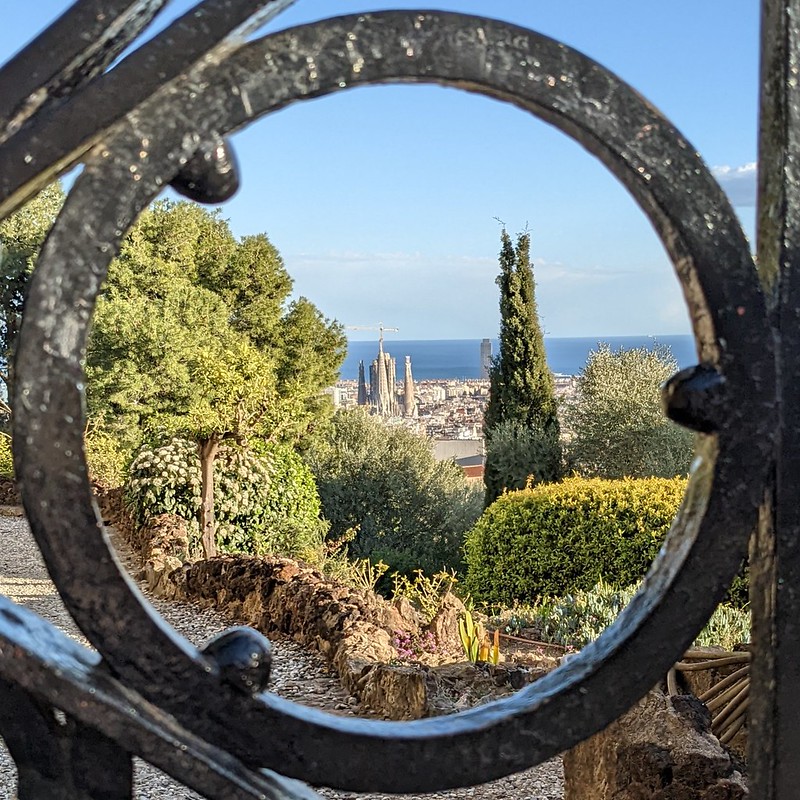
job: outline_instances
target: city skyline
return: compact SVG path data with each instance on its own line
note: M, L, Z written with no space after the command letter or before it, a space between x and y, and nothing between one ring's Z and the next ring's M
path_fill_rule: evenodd
M466 339L496 336L499 323L496 277L501 218L511 233L529 229L541 324L549 336L599 336L689 333L688 322L678 283L657 237L624 189L591 157L563 135L511 106L450 89L416 85L359 89L296 105L257 123L232 139L242 164L243 190L221 210L238 236L264 230L282 254L296 290L345 325L375 325L380 321L399 328L403 339ZM709 0L700 5L679 0L665 8L618 1L600 5L586 1L554 5L513 1L439 0L437 7L506 19L565 41L612 69L663 111L699 151L729 194L749 236L753 233L756 164L758 4ZM10 6L0 36L0 57L3 61L68 4L54 0L41 0L34 6ZM384 8L416 8L420 3L301 0L269 26L270 31L332 14ZM182 0L169 11L173 17L192 5Z

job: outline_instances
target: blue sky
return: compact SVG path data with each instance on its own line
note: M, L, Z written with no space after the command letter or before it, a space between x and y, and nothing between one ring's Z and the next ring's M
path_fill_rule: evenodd
M265 231L283 255L297 292L346 325L384 324L398 327L400 339L494 337L499 321L496 277L500 218L511 232L530 229L540 315L546 335L559 336L661 335L690 332L683 301L667 256L646 219L622 187L578 145L540 121L507 105L454 90L420 86L361 88L293 106L256 123L233 138L243 170L243 189L223 210L237 235ZM758 4L753 0L675 0L671 3L582 0L440 0L430 3L365 0L302 0L269 26L273 30L335 14L377 9L432 7L505 19L555 37L593 57L629 82L672 120L713 168L732 199L749 237L753 237L758 85ZM69 4L52 0L7 4L0 36L0 58L5 59ZM192 3L175 0L170 16L183 11ZM372 338L374 334L351 331L352 338Z

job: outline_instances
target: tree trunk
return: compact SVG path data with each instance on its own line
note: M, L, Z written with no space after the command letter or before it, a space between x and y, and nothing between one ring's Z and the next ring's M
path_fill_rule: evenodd
M218 434L213 434L209 437L198 442L201 465L201 502L199 518L201 541L204 557L209 558L217 555L215 532L214 497L214 485L213 466L218 451L220 440Z

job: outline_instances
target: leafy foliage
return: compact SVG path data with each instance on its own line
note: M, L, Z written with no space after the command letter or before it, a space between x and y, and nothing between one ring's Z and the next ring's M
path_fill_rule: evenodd
M481 622L474 621L470 611L466 611L464 615L459 621L458 625L459 633L465 655L468 661L474 662L478 661L481 644L485 638L485 631Z
M84 435L84 445L87 464L90 478L104 487L111 488L122 486L125 481L126 471L129 454L120 444L116 437L101 424L97 424L88 428Z
M473 662L484 661L496 665L500 662L501 658L499 642L499 631L495 629L492 642L490 640L482 622L473 620L472 612L465 610L464 614L459 620L458 626L459 634L465 656L468 660Z
M441 571L427 577L422 569L416 569L413 580L405 575L394 573L392 577L393 585L391 599L406 598L418 610L428 625L442 609L443 600L447 594L452 592L458 580L454 572Z
M9 371L17 335L19 330L26 287L40 249L49 230L52 226L64 200L64 194L59 182L55 182L44 189L17 212L0 222L0 328L0 371L4 379L10 379ZM10 386L7 385L6 397L11 395Z
M668 349L649 350L645 348L612 351L607 344L602 344L590 356L578 382L575 401L565 409L566 425L573 433L569 446L569 460L581 475L610 478L658 476L667 478L687 474L693 452L693 440L691 432L676 425L664 416L660 403L660 385L677 370L678 365Z
M319 519L319 501L310 472L291 449L275 446L262 457L238 448L222 447L214 465L218 497L218 535L221 549L228 552L271 553L302 557L320 545L324 529ZM173 513L187 521L195 550L199 542L200 472L196 443L176 437L162 446L141 448L131 464L126 489L126 499L138 524L143 524L150 517L163 513Z
M0 477L9 478L14 478L14 472L13 459L11 445L11 437L7 434L0 432Z
M388 426L375 417L370 417L358 411L340 411L334 417L324 437L306 455L317 481L324 517L331 522L330 537L339 540L355 530L355 536L349 546L351 557L385 561L394 570L405 573L417 568L429 573L461 566L464 534L474 523L480 513L481 499L452 461L436 461L427 440L400 426Z
M390 567L381 561L374 564L367 558L347 561L348 570L337 575L337 579L350 586L361 591L375 592L379 582Z
M317 561L328 526L321 518L321 504L314 476L305 461L287 445L270 443L263 448L261 458L272 468L272 478L265 502L262 531L258 535L256 553L275 553L299 557L311 562Z
M144 213L123 244L118 258L112 263L103 296L99 299L87 356L87 402L92 422L102 421L132 453L144 438L183 435L200 445L203 546L207 556L215 553L215 501L213 464L222 442L230 439L242 444L256 438L296 445L333 411L320 391L335 380L346 349L341 326L325 319L305 298L289 303L291 280L276 249L262 233L236 241L225 221L193 204L158 202Z
M717 608L706 626L696 640L695 644L700 647L711 646L720 646L729 651L739 649L739 645L750 642L751 630L751 615L748 609L737 608L726 604L721 604Z
M257 434L289 442L299 440L325 410L319 399L321 389L335 381L346 348L341 326L326 320L312 304L303 299L287 305L292 283L280 256L264 234L236 241L220 216L189 203L158 202L144 213L123 244L119 257L112 263L103 296L99 300L87 356L88 400L90 412L121 428L134 429L133 437L152 431L182 432L202 437L215 433L248 436Z
M504 495L485 511L466 539L467 578L466 587L477 600L508 605L518 602L530 603L541 597L557 596L589 589L602 579L615 587L626 587L641 579L651 564L678 509L686 484L684 479L624 479L615 481L574 477L557 484L541 484L529 489Z
M571 647L581 648L598 637L607 627L611 625L633 596L635 588L615 588L601 580L589 590L579 590L574 593L562 596L540 606L543 636L545 640Z
M197 446L185 439L174 439L166 444L155 447L142 447L132 461L126 486L126 500L137 524L141 526L151 517L164 513L170 513L181 517L191 524L196 523L200 497L200 482L199 469L195 467Z
M487 506L507 488L517 488L531 477L536 480L555 480L561 476L561 458L558 421L552 375L547 365L543 339L535 299L535 286L529 257L530 234L519 234L515 247L505 228L501 235L500 272L496 282L500 288L500 310L501 314L500 351L490 370L490 397L484 417L484 434L488 443L485 476ZM527 473L520 484L520 471Z

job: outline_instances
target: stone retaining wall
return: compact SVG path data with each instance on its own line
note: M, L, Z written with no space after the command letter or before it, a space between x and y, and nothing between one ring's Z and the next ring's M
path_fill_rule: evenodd
M326 578L320 571L288 558L230 555L197 562L187 561L188 539L183 521L171 515L159 515L140 530L127 515L118 493L98 495L105 517L123 533L142 558L142 576L155 596L212 606L267 634L280 633L320 652L330 661L346 690L357 697L362 706L386 718L400 720L443 714L506 695L540 676L544 671L499 665L447 664L440 667L401 663L392 639L397 631L419 634L423 629L420 619L409 603L392 604L373 593L359 591Z

